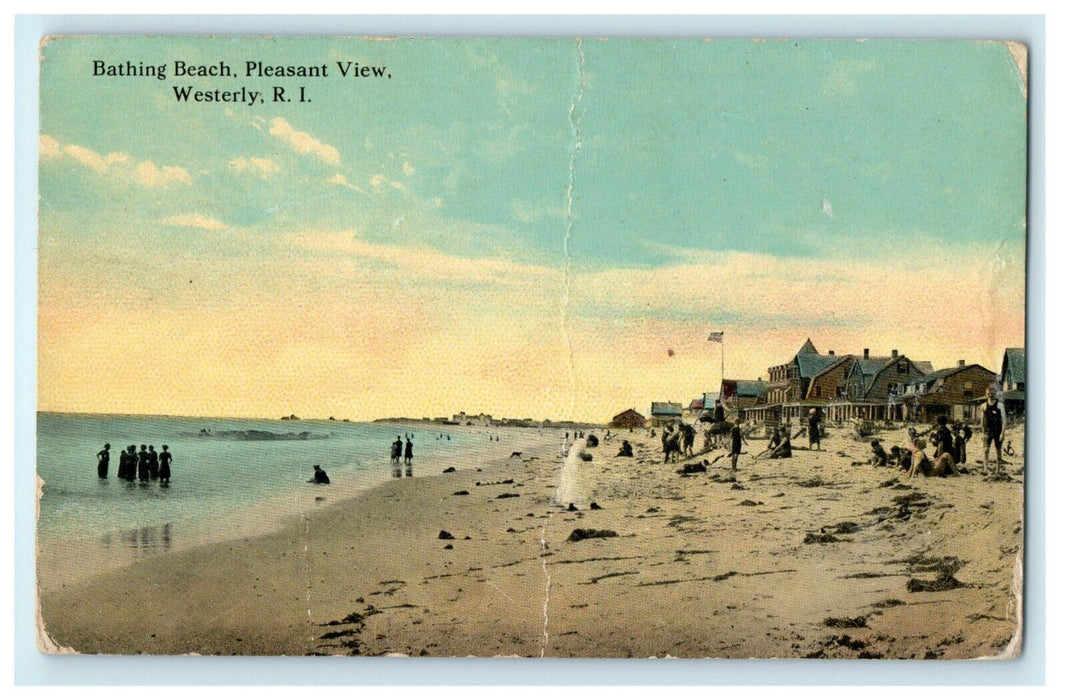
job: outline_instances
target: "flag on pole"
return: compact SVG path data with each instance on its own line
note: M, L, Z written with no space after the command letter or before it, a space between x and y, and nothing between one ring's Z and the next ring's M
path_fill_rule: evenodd
M723 343L723 331L714 331L708 336L708 341L712 342Z

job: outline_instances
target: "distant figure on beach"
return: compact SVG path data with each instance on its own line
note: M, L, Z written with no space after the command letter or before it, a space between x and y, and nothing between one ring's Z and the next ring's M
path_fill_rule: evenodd
M109 455L110 444L106 443L101 451L97 453L98 461L98 477L104 479L108 478L109 463L110 453Z
M410 466L412 462L413 456L413 443L411 437L408 437L406 443L404 453L404 460L405 464Z
M168 446L164 444L162 447L162 451L159 455L159 477L161 485L168 486L171 476L171 467L172 455L168 450Z
M742 450L742 443L748 444L744 439L739 423L735 423L730 431L731 441L731 450L730 454L731 464L731 469L736 471L737 467L737 462Z
M969 426L964 425L957 423L955 427L954 436L954 446L955 460L957 464L965 464L967 461L967 443L973 434Z
M400 436L398 435L396 440L392 443L391 450L391 461L399 465L402 454L402 446L403 444Z
M989 462L989 449L991 444L995 445L997 461L994 473L999 473L1002 461L1003 416L997 401L994 388L988 388L986 402L982 407L982 427L984 438L984 451L983 468L988 472Z
M324 470L318 465L313 465L314 472L313 477L306 483L325 484L330 484L330 479Z
M888 465L888 456L878 440L874 439L870 444L872 452L872 455L869 461L873 466L884 467Z
M725 411L723 406L720 400L716 400L714 405L713 418L715 423L720 423L725 421Z
M819 413L817 408L812 408L809 410L808 423L808 432L809 448L821 450L821 436L819 424Z
M788 429L783 431L781 441L771 452L769 456L771 459L790 458L792 457L791 439L789 431Z
M616 456L619 457L633 457L633 453L632 446L627 440L623 440L623 442L620 450Z
M148 445L148 463L150 479L155 480L159 479L159 468L158 453L155 452L154 445Z
M147 481L149 478L149 458L146 445L142 444L140 447L140 451L137 456L138 457L137 468L137 476L139 481Z
M594 448L599 446L599 440L594 434L590 433L586 440L586 446L590 448Z

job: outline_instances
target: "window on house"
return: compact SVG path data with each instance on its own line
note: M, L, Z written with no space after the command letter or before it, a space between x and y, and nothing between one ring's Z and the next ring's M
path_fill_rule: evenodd
M964 389L969 390L973 390L973 382L965 382L964 385Z
M907 373L907 363L902 361L897 363L897 373Z
M822 388L821 386L817 386L815 392L815 396L817 397L821 397L822 395Z

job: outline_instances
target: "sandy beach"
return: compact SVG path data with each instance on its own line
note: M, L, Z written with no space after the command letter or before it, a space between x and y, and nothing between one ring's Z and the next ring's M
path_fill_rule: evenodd
M677 473L686 464L711 463L721 450L665 466L658 441L645 431L621 432L588 451L593 460L575 462L577 450L563 442L563 431L533 431L522 455L451 473L392 481L347 500L326 499L278 532L156 556L76 585L39 592L44 649L111 654L278 654L578 657L718 657L975 658L1017 654L1023 506L1022 429L1013 427L1007 435L1021 453L1009 458L1008 480L989 480L973 472L958 478L906 480L899 470L852 464L868 458L868 445L831 426L821 452L797 450L790 460L753 459L766 443L753 437L734 477L725 457L692 476ZM575 476L565 486L578 511L553 502L564 471ZM900 429L879 434L885 446L905 444L905 431ZM571 538L577 529L612 531L615 537ZM634 458L616 457L623 437L634 443ZM980 434L969 444L971 470L981 454Z

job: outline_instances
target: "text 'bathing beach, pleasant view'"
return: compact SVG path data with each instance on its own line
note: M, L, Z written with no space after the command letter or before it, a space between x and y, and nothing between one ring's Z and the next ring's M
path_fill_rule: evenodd
M603 425L496 418L483 414L373 423L290 418L272 421L41 414L38 419L42 489L38 540L41 607L48 647L94 653L314 654L492 656L967 658L1016 654L1018 650L1024 457L1022 351L1009 348L997 372L973 364L933 371L897 352L889 356L819 354L809 340L786 364L770 368L771 380L730 380L686 406L654 401L649 418L630 408ZM92 458L101 434L116 442L166 441L174 456L170 485L145 475L129 480L99 474ZM410 455L390 455L397 439L414 445ZM330 476L328 485L311 480L313 463ZM827 382L839 388L832 399L815 398ZM945 460L953 465L946 475L933 468Z

